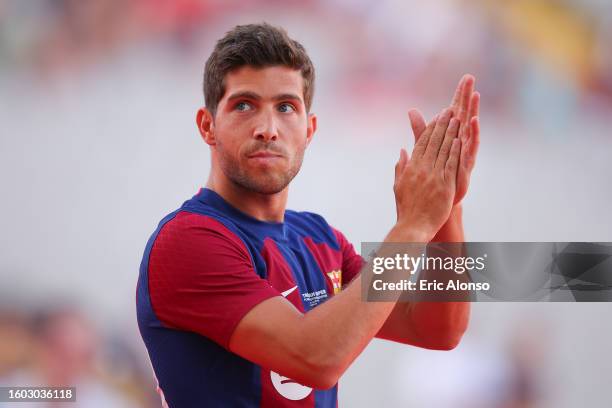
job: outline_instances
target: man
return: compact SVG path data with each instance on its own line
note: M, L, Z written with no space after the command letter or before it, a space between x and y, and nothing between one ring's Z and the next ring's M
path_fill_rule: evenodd
M218 42L205 67L204 88L206 106L197 112L197 125L204 141L210 146L212 162L207 187L163 219L147 245L141 266L137 292L138 323L165 401L170 407L336 407L338 379L374 336L426 348L445 350L454 348L468 325L469 303L439 303L363 302L360 296L361 274L364 262L344 236L317 214L285 210L289 183L299 171L305 150L316 132L317 118L310 111L314 87L314 68L303 47L278 28L265 24L237 26ZM411 159L403 148L395 170L395 192L398 219L384 242L463 241L460 201L465 194L478 145L478 94L473 92L474 80L468 76L461 81L452 104L427 125L417 110L409 113L417 140Z

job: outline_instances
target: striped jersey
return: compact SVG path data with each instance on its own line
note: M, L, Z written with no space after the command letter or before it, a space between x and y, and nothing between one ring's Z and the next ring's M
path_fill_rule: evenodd
M282 224L260 221L234 208L214 191L204 188L177 210L163 218L147 243L141 264L137 288L137 314L139 327L155 373L163 403L172 408L205 407L337 407L337 385L327 390L313 389L232 353L229 349L229 340L237 324L258 303L275 296L283 296L304 314L336 294L359 273L364 261L341 233L316 214L286 210Z

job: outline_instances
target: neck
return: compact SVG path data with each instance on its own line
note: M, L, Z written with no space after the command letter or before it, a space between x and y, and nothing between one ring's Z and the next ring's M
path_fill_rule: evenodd
M261 221L270 222L283 222L288 195L288 186L280 192L275 194L263 194L254 192L236 184L230 180L220 171L216 172L212 171L208 180L206 187L214 191L230 204L242 212Z

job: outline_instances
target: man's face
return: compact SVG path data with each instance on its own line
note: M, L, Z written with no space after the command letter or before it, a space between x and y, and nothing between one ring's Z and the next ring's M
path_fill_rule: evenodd
M305 150L311 139L317 122L314 116L307 114L303 98L303 79L299 70L278 66L257 69L245 66L227 74L225 80L225 93L218 105L216 115L210 129L211 137L207 141L211 146L216 163L227 178L232 182L248 190L263 194L274 194L282 191L297 174L301 166Z

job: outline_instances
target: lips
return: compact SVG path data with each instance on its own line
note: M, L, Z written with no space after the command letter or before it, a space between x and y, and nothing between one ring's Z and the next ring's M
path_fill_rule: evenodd
M272 158L278 158L282 157L282 155L267 151L261 151L249 155L246 157L251 158L261 158L265 159Z

